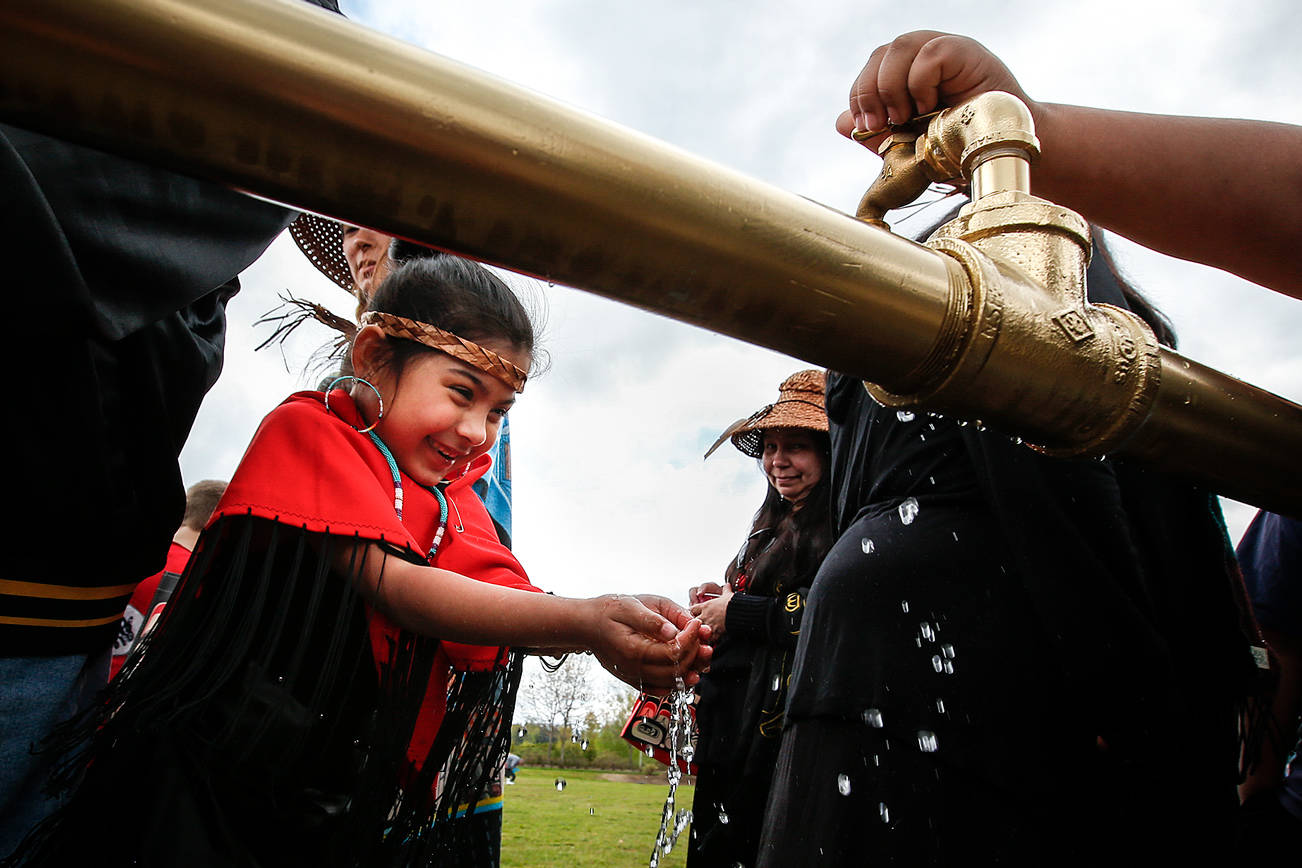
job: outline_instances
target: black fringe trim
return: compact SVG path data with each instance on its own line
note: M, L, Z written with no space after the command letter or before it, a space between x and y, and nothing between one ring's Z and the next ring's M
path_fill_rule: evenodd
M186 865L430 865L458 848L465 824L457 809L477 801L509 744L509 726L520 677L520 660L512 655L491 671L457 674L449 685L448 712L422 767L413 770L406 756L439 646L438 640L402 632L391 648L390 661L377 679L364 602L353 583L377 548L368 541L325 535L251 516L225 517L205 532L160 625L142 641L94 708L57 730L45 747L59 757L50 792L71 794L65 806L32 832L7 865L169 865L182 858ZM437 773L440 792L431 798ZM380 557L404 555L382 549Z

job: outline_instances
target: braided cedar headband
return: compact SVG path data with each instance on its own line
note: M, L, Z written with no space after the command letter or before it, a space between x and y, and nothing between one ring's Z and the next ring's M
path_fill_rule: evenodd
M360 318L361 325L375 325L391 336L415 341L443 352L486 372L505 383L518 393L522 393L527 380L527 373L496 353L473 342L431 325L396 315L371 310Z

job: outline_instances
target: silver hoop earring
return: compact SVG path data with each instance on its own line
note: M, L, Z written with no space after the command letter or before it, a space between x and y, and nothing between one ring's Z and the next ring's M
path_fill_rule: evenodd
M366 428L356 430L360 433L367 433L373 430L383 418L384 414L383 398L377 387L364 378L351 375L339 376L329 384L325 391L325 406L328 412L334 412L329 406L329 395L338 383L348 380L363 384L373 390L379 405L379 411L376 421Z

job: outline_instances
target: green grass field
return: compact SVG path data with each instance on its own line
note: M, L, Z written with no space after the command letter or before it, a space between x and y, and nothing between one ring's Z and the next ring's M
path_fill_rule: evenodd
M644 779L649 783L603 779L603 771L528 767L520 770L516 784L505 788L501 867L506 868L632 868L647 865L656 837L668 787L664 774ZM661 862L662 868L682 868L690 829L685 831L670 856ZM690 808L694 787L680 785L676 798L677 808ZM558 793L554 782L558 776L566 780L566 788Z

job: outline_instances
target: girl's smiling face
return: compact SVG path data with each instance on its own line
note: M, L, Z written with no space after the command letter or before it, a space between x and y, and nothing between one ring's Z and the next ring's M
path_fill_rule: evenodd
M514 403L516 395L510 386L479 368L438 351L421 352L408 360L400 374L385 366L366 378L374 383L384 397L384 414L374 431L389 448L402 471L421 485L432 486L457 474L492 447L506 413ZM478 343L527 371L531 359L526 352L488 340ZM366 387L355 387L354 399L374 405L374 397ZM373 420L379 407L363 405L366 419Z

